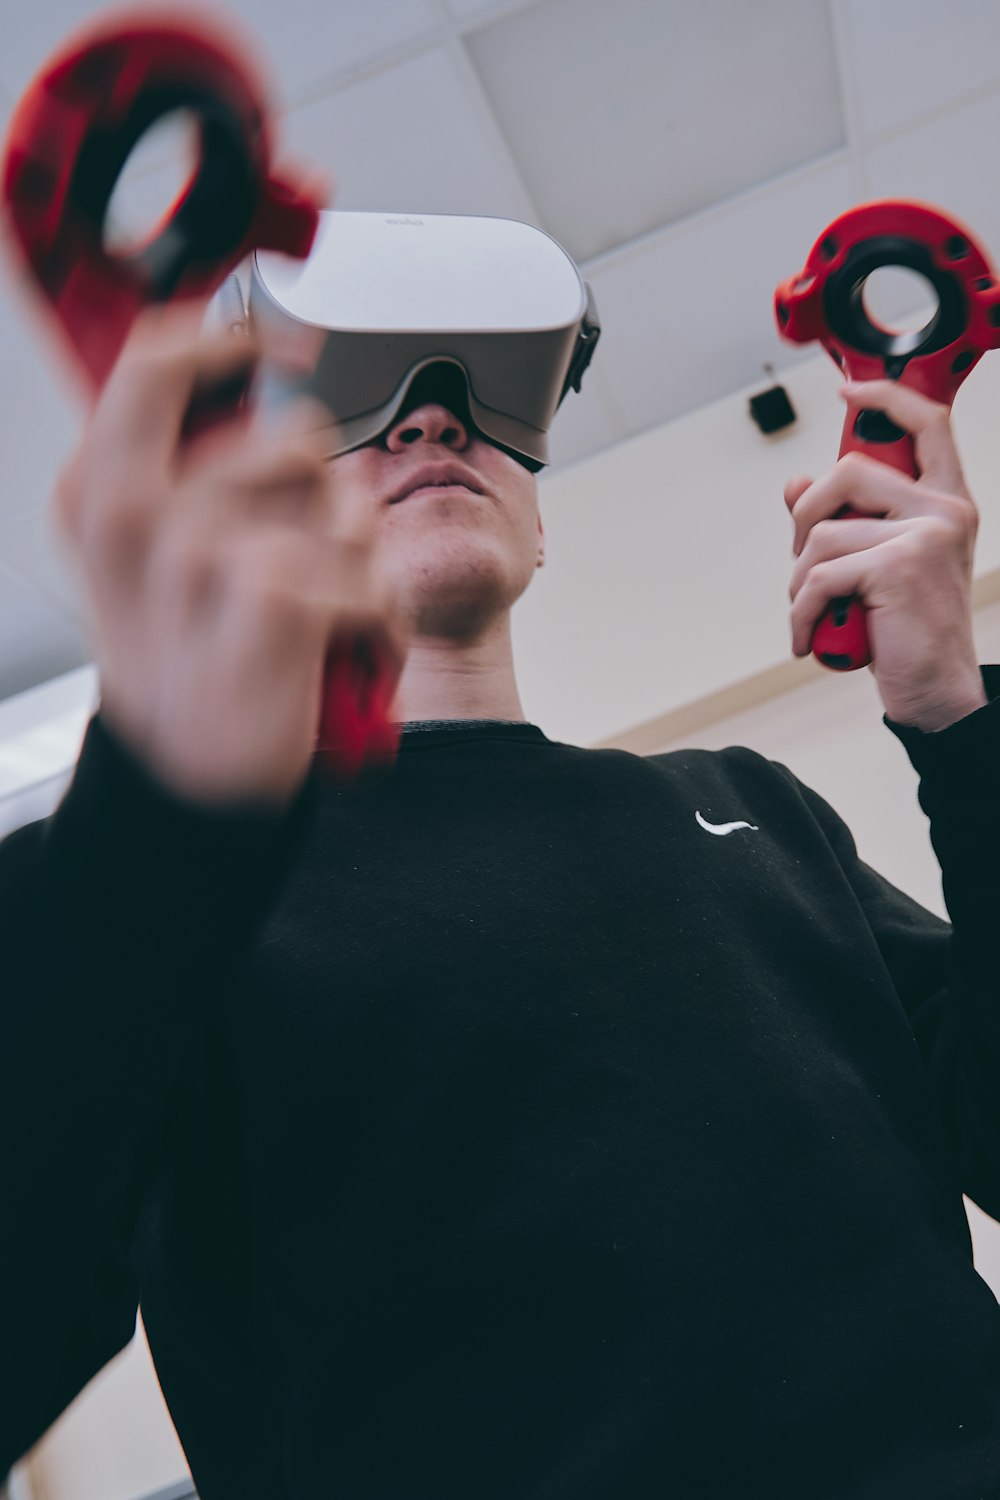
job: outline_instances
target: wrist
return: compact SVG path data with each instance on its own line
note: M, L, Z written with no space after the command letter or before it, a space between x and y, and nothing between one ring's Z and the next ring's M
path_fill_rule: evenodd
M950 693L895 712L889 707L886 711L888 717L902 726L916 729L924 733L937 733L975 712L989 702L980 677L976 687L959 694Z

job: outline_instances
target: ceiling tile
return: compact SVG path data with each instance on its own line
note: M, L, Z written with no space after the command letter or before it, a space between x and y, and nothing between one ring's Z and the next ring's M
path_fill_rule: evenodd
M984 246L995 266L1000 266L1000 200L994 190L996 174L996 143L1000 135L1000 92L911 131L867 153L871 197L913 198L927 202L965 221L971 233Z
M845 8L849 49L848 63L855 83L859 122L867 140L907 125L1000 77L1000 9L994 0L878 0L847 0Z
M530 192L551 232L578 258L589 256L664 225L838 147L844 139L827 0L702 0L697 4L654 5L643 0L548 0L479 30L465 41Z
M46 604L33 586L0 564L0 696L1 700L86 664L90 657L89 647L82 630Z
M246 45L254 50L271 79L276 104L289 105L326 80L437 29L439 14L432 0L377 0L376 4L337 3L317 5L314 0L282 0L280 7L263 0L237 0L227 6L214 1L212 9L220 21L246 33ZM38 70L71 33L95 16L93 0L47 0L46 5L29 7L20 12L17 25L5 25L0 78L12 98L18 98Z
M346 0L318 5L315 0L284 0L276 7L271 0L238 0L238 4L228 6L228 13L252 28L260 47L264 50L280 101L290 104L323 82L437 30L440 17L433 0L380 0L369 4Z
M809 250L828 222L853 204L853 185L848 163L841 162L713 211L583 270L593 287L602 323L602 337L595 356L633 433L668 420L761 379L764 361L784 369L815 353L814 345L801 350L777 337L771 303L776 286L803 266Z
M532 221L531 209L515 172L493 147L486 128L471 105L467 88L444 48L434 48L287 114L281 124L282 144L330 171L337 182L336 206L342 209L497 215Z
M538 0L446 0L447 7L453 19L460 24L466 24L491 15L497 16L525 8L529 5L538 3Z

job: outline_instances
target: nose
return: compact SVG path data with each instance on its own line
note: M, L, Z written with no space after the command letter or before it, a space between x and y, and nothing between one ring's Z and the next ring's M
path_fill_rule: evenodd
M408 412L391 427L385 439L390 452L398 453L417 442L438 443L452 450L459 451L468 446L469 438L466 426L445 405L435 402L426 402Z

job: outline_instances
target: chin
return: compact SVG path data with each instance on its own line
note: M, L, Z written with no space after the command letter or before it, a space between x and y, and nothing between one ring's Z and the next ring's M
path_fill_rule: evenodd
M530 572L488 547L459 549L429 546L425 549L410 548L399 569L390 569L390 580L418 633L457 636L473 636L511 607L524 591L534 571L532 562Z

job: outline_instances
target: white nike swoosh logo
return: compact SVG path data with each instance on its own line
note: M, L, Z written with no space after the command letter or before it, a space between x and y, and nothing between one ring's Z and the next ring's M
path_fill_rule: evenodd
M705 820L700 813L700 811L696 811L696 820L701 827L710 833L721 836L729 834L738 829L748 829L752 831L759 831L758 827L745 821L736 821L715 825Z

